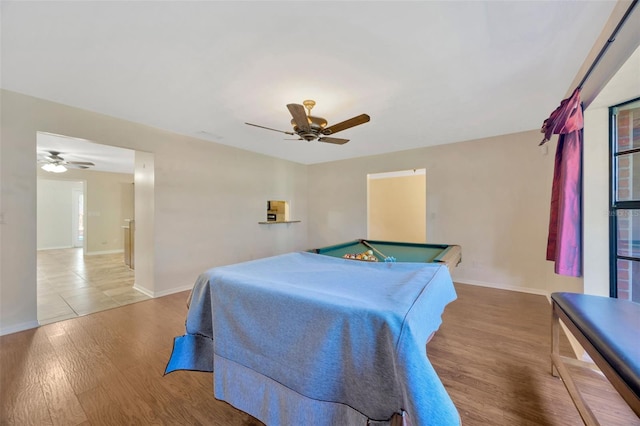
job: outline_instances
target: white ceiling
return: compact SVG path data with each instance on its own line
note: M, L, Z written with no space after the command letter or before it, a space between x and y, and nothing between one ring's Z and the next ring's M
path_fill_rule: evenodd
M614 7L614 1L511 1L349 2L205 2L1 2L2 88L204 139L307 164L389 152L529 130L539 127L566 92ZM244 125L244 121L290 131L287 103L300 103L308 97L317 101L313 114L327 118L330 125L362 113L370 114L371 122L337 134L352 141L344 146L289 140L282 134Z

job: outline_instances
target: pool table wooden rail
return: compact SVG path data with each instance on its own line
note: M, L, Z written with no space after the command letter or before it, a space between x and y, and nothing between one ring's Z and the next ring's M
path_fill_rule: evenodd
M461 263L462 256L461 251L461 246L457 245L450 245L443 253L435 262L443 263L446 264L450 271L450 272Z
M341 257L346 253L358 253L371 249L380 261L384 261L385 257L393 257L399 262L410 262L443 263L449 268L450 272L461 262L461 246L457 245L417 243L374 240L362 239L359 239L347 242L309 250L310 252L327 255L335 257Z

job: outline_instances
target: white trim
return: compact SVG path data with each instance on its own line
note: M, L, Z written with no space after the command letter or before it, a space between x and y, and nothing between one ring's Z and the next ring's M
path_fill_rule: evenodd
M65 249L78 248L71 245L64 245L66 246L61 246L47 247L37 248L37 251L52 250Z
M11 334L22 331L39 327L39 321L30 321L6 327L0 328L0 336Z
M124 253L124 249L119 249L115 250L97 251L86 252L86 255L98 255L109 254Z
M516 286L512 286L492 283L474 280L464 280L454 279L453 281L457 283L479 286L492 288L520 292L539 295L545 296L549 300L549 295L548 291L540 289L524 287Z
M134 283L133 288L133 289L138 291L149 297L153 298L154 296L153 292L148 290L148 289L141 287Z
M152 298L156 298L166 296L184 291L191 290L194 285L192 284L181 286L158 292L151 291L145 288L140 287L134 284L133 288L138 291Z
M186 285L179 287L177 287L159 292L155 293L155 297L161 297L166 296L184 291L191 290L193 289L194 285L195 284L188 284L190 285Z
M426 169L421 168L419 169L413 169L400 171L386 172L381 173L367 174L368 179L379 179L401 177L422 175L426 175Z

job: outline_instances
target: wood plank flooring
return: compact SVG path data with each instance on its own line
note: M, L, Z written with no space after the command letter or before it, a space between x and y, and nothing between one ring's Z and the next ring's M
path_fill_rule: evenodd
M446 308L441 327L427 347L429 357L460 413L463 425L583 425L581 419L561 381L550 374L550 337L551 309L546 297L529 294L456 284L459 299ZM603 425L640 425L640 421L604 377L593 371L570 367L578 384ZM566 336L561 335L561 354L574 357Z
M184 333L186 291L47 325L39 328L0 337L0 425L125 425L136 424L256 426L261 422L212 397L212 374L178 371L162 377L171 350L173 337ZM561 381L550 375L550 307L546 297L464 285L456 285L460 299L447 306L441 328L428 345L429 357L460 413L463 425L578 425L582 423ZM577 382L603 425L640 425L640 422L603 377L589 371L577 376ZM567 339L563 336L561 352L571 355Z
M92 255L84 256L82 248L71 248L67 249L42 250L37 252L37 300L38 320L42 325L121 306L132 303L150 298L133 288L135 273L125 264L122 253Z

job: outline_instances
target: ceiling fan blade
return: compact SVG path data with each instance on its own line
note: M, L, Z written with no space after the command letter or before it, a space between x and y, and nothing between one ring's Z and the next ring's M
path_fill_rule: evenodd
M65 161L65 164L81 166L95 166L95 164L91 162L77 161Z
M259 125L246 122L245 123L245 124L256 127L274 131L284 133L290 135L295 135L295 133L271 128Z
M91 168L87 165L77 164L69 163L65 163L64 166L68 168L81 169L88 169Z
M335 124L324 129L322 133L326 135L334 134L352 127L366 123L370 121L370 117L366 114L361 114L361 115L354 117L339 123Z
M320 137L317 141L328 143L337 144L342 145L350 141L348 140L350 139L345 139L329 137Z
M304 107L303 105L297 104L287 104L287 107L293 118L296 124L299 129L305 132L309 132L311 130Z

